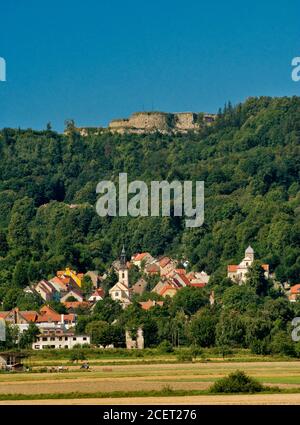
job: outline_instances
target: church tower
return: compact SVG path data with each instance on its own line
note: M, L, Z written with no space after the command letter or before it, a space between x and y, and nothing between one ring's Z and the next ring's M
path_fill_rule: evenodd
M129 287L129 280L127 264L126 259L126 253L124 245L123 246L120 257L120 262L119 277L119 281L128 287Z
M251 262L251 264L254 260L254 251L252 247L250 246L246 249L245 254L245 258L249 259Z

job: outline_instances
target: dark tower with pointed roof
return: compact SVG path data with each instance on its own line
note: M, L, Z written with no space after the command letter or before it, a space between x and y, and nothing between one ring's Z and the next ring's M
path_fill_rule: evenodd
M129 287L129 280L127 263L126 258L126 253L125 249L124 244L123 245L120 257L119 279L119 282L122 282L127 287Z
M126 267L126 253L125 249L124 244L123 245L120 257L120 267L121 269L125 269Z

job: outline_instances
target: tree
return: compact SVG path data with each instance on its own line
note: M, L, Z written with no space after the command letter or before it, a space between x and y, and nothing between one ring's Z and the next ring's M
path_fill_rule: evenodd
M48 303L50 307L58 313L61 314L67 314L67 310L65 306L65 305L58 301L51 301Z
M245 341L245 325L243 321L238 312L232 311L223 311L220 316L219 320L216 327L216 342L219 347L223 347L224 346L233 348L234 347L243 346Z
M13 284L18 287L24 287L29 284L28 273L28 263L23 261L24 260L19 260L16 265L13 274Z
M22 293L22 291L18 288L8 288L3 299L3 307L4 311L8 311L16 307L18 298Z
M85 331L91 338L91 340L92 344L101 345L105 346L111 344L112 339L111 330L111 326L106 322L102 320L93 321L87 324Z
M264 296L268 293L270 285L269 281L265 278L264 271L260 262L256 261L255 260L249 268L246 277L246 284L247 284L255 290L256 294L260 296Z
M28 225L30 221L33 217L35 213L35 209L33 200L28 197L24 197L24 198L17 200L14 205L12 210L10 222L8 228L8 235L7 239L10 248L17 251L28 249L30 248L30 234L28 229Z
M81 286L81 289L86 299L91 295L93 288L93 283L91 277L87 275L86 274L83 278Z
M6 337L5 341L0 341L0 349L12 349L16 347L17 345L18 340L19 336L19 330L17 326L9 324L6 324Z
M21 348L31 348L33 342L35 342L36 338L36 337L40 332L39 328L33 323L30 323L28 329L24 331L21 335L19 342L20 349Z
M285 331L282 330L275 333L276 334L272 336L271 346L271 350L273 354L280 354L294 357L296 354L295 345L292 340L290 334L289 334Z
M0 257L5 257L9 249L7 241L6 233L4 231L0 230Z
M115 320L118 319L122 311L122 307L120 303L117 301L112 300L110 297L107 297L97 302L94 308L94 313L95 315L96 313L100 320L111 323Z
M215 340L216 326L218 318L214 311L211 308L205 307L199 310L194 316L192 316L189 328L190 337L194 344L201 347L209 347L215 345Z
M260 303L260 300L253 287L246 285L237 285L235 284L227 289L226 289L222 297L222 303L226 309L230 310L234 310L244 312L251 309L255 309Z
M171 308L174 313L177 311L183 309L184 313L190 316L198 310L209 302L208 297L203 288L185 287L176 293L176 294L173 298L172 306Z

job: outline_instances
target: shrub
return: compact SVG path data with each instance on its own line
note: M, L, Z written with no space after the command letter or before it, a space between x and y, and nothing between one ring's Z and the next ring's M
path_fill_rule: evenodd
M262 355L266 355L270 354L271 351L269 342L265 339L261 340L255 339L250 343L250 348L252 353L255 354Z
M164 354L165 353L172 353L174 350L172 345L169 341L165 340L159 344L158 349L159 352Z
M73 362L78 362L80 360L87 360L87 358L84 353L84 352L79 350L75 350L71 353L70 360Z
M180 362L192 362L193 360L193 356L191 352L192 351L181 351L183 352L179 352L179 354L177 356L177 360Z
M238 370L228 375L230 376L221 379L213 384L210 388L210 392L215 393L251 393L260 392L264 390L264 388L262 384L256 380L246 375L245 372Z

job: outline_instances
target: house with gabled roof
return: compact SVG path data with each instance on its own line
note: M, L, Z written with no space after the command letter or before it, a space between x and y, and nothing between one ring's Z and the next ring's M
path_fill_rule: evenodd
M55 286L49 281L43 279L37 283L34 289L41 297L44 301L49 302L55 300L53 301L58 301L60 297L59 292Z
M162 289L160 290L159 295L160 295L165 298L166 297L168 296L172 298L172 296L173 298L176 294L180 289L180 288L169 282L165 282L165 283Z
M76 326L76 315L72 314L60 314L58 313L48 305L44 305L39 311L20 311L19 308L15 308L9 311L4 312L0 312L0 318L4 319L8 323L12 324L18 327L19 331L22 332L28 329L30 323L35 323L40 329L46 326L57 327L63 327L68 328Z
M167 256L164 256L158 260L158 264L160 268L160 275L163 277L167 277L171 275L175 270L177 266L177 261L176 261L172 259Z
M165 283L165 282L161 280L161 281L158 282L152 290L151 292L155 292L155 293L159 294L163 287L164 287Z
M48 305L44 305L40 310L36 323L40 327L64 327L68 329L76 325L76 314L60 314L56 312L53 308Z
M68 299L72 297L73 298L77 301L82 302L83 300L83 295L81 291L77 289L73 288L71 288L62 298L61 296L60 302L63 303L66 301L68 301Z
M64 279L69 278L69 282L70 282L78 286L79 287L81 287L82 282L84 275L83 273L78 273L75 271L67 267L66 269L61 271L57 271L57 277Z
M288 292L288 295L289 301L294 302L295 302L300 299L300 284L296 284L292 286Z
M154 259L150 253L148 252L145 252L141 253L137 253L132 256L131 259L132 264L136 265L139 269L141 269L143 264L146 266L154 261Z
M132 287L131 289L132 293L138 295L142 295L147 289L147 285L148 285L147 281L143 278L140 278Z

